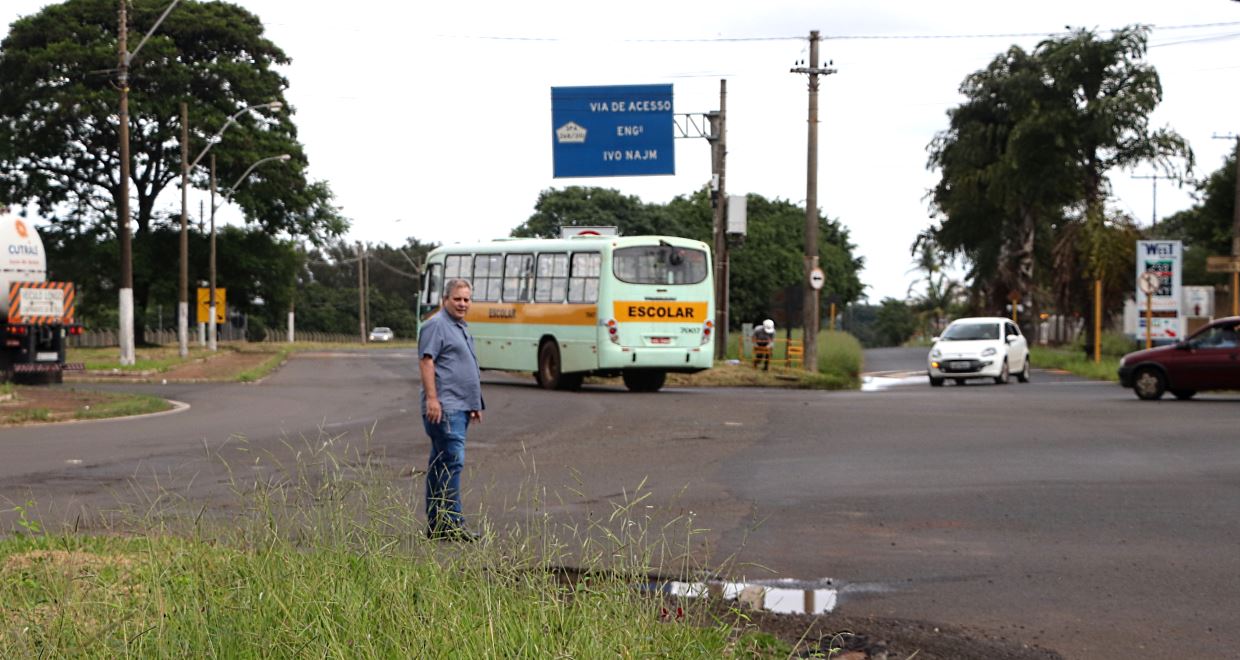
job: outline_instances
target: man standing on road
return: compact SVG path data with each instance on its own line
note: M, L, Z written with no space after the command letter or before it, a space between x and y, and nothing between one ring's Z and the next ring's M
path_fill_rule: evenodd
M460 480L464 459L466 432L471 421L481 423L481 412L485 406L482 398L479 368L472 338L464 318L471 306L473 286L465 279L450 279L446 285L442 309L423 325L418 338L419 368L421 379L421 410L425 429L432 442L426 480L426 501L427 533L429 538L468 541L477 540L477 535L465 529L461 503Z

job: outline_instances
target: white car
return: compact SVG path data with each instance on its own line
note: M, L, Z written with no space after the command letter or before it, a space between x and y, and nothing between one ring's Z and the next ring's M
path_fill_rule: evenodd
M384 327L374 327L369 335L369 341L374 342L386 342L394 340L394 333L390 328Z
M1016 324L1008 319L997 317L961 318L951 323L940 336L936 337L928 358L928 375L931 386L940 386L948 379L954 379L958 385L971 378L993 378L996 384L1006 384L1013 373L1021 383L1029 382L1030 366L1027 342Z

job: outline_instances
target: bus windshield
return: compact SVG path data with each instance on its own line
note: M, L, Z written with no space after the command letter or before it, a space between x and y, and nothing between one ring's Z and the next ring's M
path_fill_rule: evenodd
M615 249L613 256L613 268L615 276L620 280L628 283L665 285L676 284L695 284L704 281L707 276L707 256L705 251L663 244L659 245L626 247Z

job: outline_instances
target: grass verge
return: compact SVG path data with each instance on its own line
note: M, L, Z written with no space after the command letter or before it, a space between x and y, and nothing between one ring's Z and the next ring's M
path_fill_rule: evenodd
M1033 365L1040 368L1060 369L1087 378L1118 382L1118 373L1119 359L1125 354L1141 347L1128 336L1117 333L1104 333L1101 340L1100 361L1096 362L1085 351L1082 343L1057 347L1031 346L1031 360Z
M85 408L79 408L74 414L75 419L84 420L141 415L170 410L173 406L166 400L155 396L136 394L109 394L109 400L96 403Z
M653 575L688 574L698 568L691 549L700 544L692 513L653 506L643 483L573 520L551 520L535 473L511 510L521 522L497 529L483 521L484 540L473 544L441 544L426 540L413 513L420 485L398 482L382 465L380 451L338 445L339 437L305 439L287 464L250 446L233 447L245 468L230 482L237 499L213 511L166 490L142 494L115 518L121 521L106 535L46 531L32 501L16 507L15 533L0 541L0 653L6 657L210 656L215 657L791 657L793 645L736 625L744 616L720 617L706 597L672 604L644 589ZM213 456L227 464L223 446Z

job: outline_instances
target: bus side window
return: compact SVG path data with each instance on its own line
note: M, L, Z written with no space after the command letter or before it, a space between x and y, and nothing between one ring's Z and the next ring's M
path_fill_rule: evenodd
M425 307L437 307L440 303L440 292L443 285L443 266L440 264L432 264L426 277L422 299L422 305Z
M447 281L453 279L471 280L470 255L450 255L445 258L444 278L440 283L440 287L446 285Z
M535 287L535 301L540 302L562 303L565 299L565 290L568 273L568 255L564 253L544 253L537 256L537 275Z
M494 302L499 301L502 283L502 255L495 254L491 255L480 254L474 257L473 300L478 301Z
M508 302L529 302L531 298L530 286L533 276L533 254L511 254L505 256L503 287L503 301Z
M569 303L592 303L597 302L601 259L601 255L597 253L574 253L572 257L568 299Z

